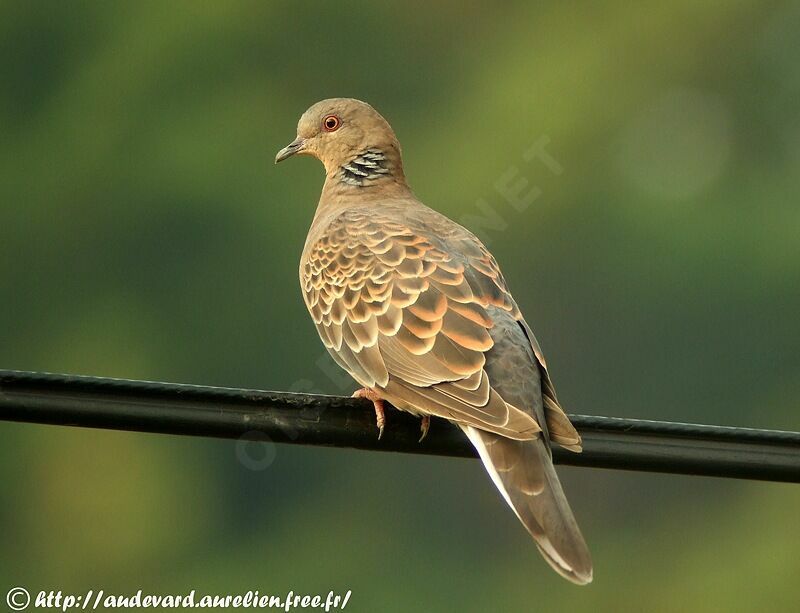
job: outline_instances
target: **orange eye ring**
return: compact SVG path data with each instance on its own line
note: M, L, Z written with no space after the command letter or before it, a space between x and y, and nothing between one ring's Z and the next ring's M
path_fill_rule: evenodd
M333 115L328 115L323 119L322 124L323 130L328 132L332 132L338 129L341 125L341 120L337 116Z

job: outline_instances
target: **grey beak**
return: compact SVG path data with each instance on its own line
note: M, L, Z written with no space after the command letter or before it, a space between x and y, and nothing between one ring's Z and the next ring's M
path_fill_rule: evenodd
M275 161L276 164L304 150L305 143L304 138L298 137L291 143L279 151L276 156Z

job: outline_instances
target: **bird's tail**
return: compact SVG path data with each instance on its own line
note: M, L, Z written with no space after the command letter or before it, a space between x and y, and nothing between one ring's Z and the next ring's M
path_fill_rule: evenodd
M555 470L547 447L540 435L535 440L521 441L513 440L469 426L461 426L478 452L490 476L502 495L536 542L538 548L553 569L567 579L577 584L586 584L592 581L592 563L589 551L565 496Z

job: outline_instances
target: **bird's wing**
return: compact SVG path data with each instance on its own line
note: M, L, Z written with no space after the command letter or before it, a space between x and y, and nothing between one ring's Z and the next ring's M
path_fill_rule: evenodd
M537 340L528 324L520 315L517 320L531 347L541 375L541 391L543 402L544 415L550 440L573 452L582 452L581 438L561 406L556 395L555 388L550 377L542 350Z
M349 208L331 221L317 239L307 245L301 263L300 277L305 300L322 340L336 361L363 386L382 389L386 398L399 406L519 440L531 440L543 429L535 415L506 401L491 385L485 369L486 353L494 344L489 331L494 325L487 308L499 309L517 318L521 318L495 261L482 244L464 229L430 209L402 210L374 206L367 209Z

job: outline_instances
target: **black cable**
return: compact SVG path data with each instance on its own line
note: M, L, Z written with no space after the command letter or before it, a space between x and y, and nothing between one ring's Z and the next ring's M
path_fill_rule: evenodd
M233 438L399 452L475 457L475 452L458 428L443 420L433 420L429 436L419 444L419 419L395 410L387 414L387 425L382 439L378 441L372 404L368 401L341 397L290 393L0 370L0 420L171 434ZM553 446L555 462L580 466L792 482L800 482L800 433L795 432L714 426L581 415L569 415L582 436L584 451L578 455Z

